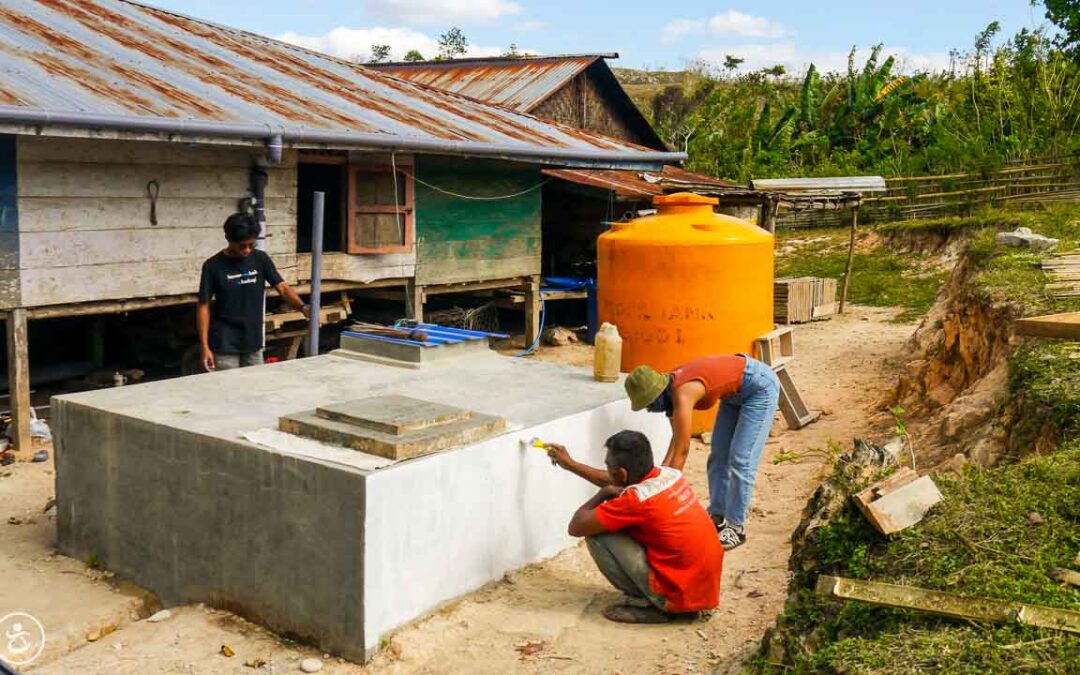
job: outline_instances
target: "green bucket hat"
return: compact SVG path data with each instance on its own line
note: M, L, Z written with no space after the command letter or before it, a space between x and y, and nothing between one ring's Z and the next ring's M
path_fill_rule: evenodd
M648 366L639 366L632 371L627 378L624 385L631 402L632 411L639 411L644 409L663 393L669 383L669 377Z

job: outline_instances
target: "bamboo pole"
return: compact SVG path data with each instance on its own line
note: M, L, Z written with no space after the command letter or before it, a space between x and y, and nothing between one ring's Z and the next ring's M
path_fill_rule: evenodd
M858 208L854 208L852 214L849 241L849 248L841 294L838 313L843 314L845 310L846 303L852 271L855 248L857 223Z

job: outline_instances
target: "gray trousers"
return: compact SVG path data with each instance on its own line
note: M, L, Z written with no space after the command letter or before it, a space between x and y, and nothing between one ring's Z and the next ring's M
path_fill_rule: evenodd
M649 582L649 568L644 547L627 534L620 532L611 532L587 537L586 542L589 553L606 579L617 589L629 597L643 600L665 612L666 599L652 591Z
M251 366L260 365L264 363L262 349L253 352L242 354L229 354L215 353L215 358L216 370L226 370Z

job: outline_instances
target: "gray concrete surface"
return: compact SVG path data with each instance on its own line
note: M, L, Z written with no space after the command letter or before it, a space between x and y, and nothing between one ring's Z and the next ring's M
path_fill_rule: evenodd
M279 416L381 394L404 395L506 419L521 434L534 427L591 438L615 431L630 418L621 385L594 383L588 371L490 354L409 370L326 356L54 398L59 548L65 555L97 562L159 595L166 605L199 601L229 609L285 635L300 637L332 652L361 661L372 654L381 633L441 602L568 545L563 512L580 500L589 487L552 469L541 452L518 452L518 438L510 435L376 469L360 454L322 447L276 450L243 440L241 433L276 427ZM493 519L490 536L453 536L461 562L457 567L423 542L450 532L434 519L465 525L481 516ZM434 557L419 590L411 589L407 611L393 599L394 588L410 584L400 570L425 551ZM375 540L369 541L371 479L380 476ZM365 615L367 593L378 594L378 617ZM378 584L365 583L369 567L378 573ZM523 541L509 551L506 532ZM429 506L425 511L412 506L421 495Z

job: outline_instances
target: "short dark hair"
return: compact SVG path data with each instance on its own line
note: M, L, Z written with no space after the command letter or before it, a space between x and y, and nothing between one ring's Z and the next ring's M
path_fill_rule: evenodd
M650 442L644 434L636 431L625 430L617 433L610 437L605 444L610 454L610 458L615 468L622 468L626 470L631 484L639 482L655 467Z
M244 213L234 213L227 218L224 224L224 228L226 239L230 242L237 242L259 237L260 232L260 228L258 223L252 215Z

